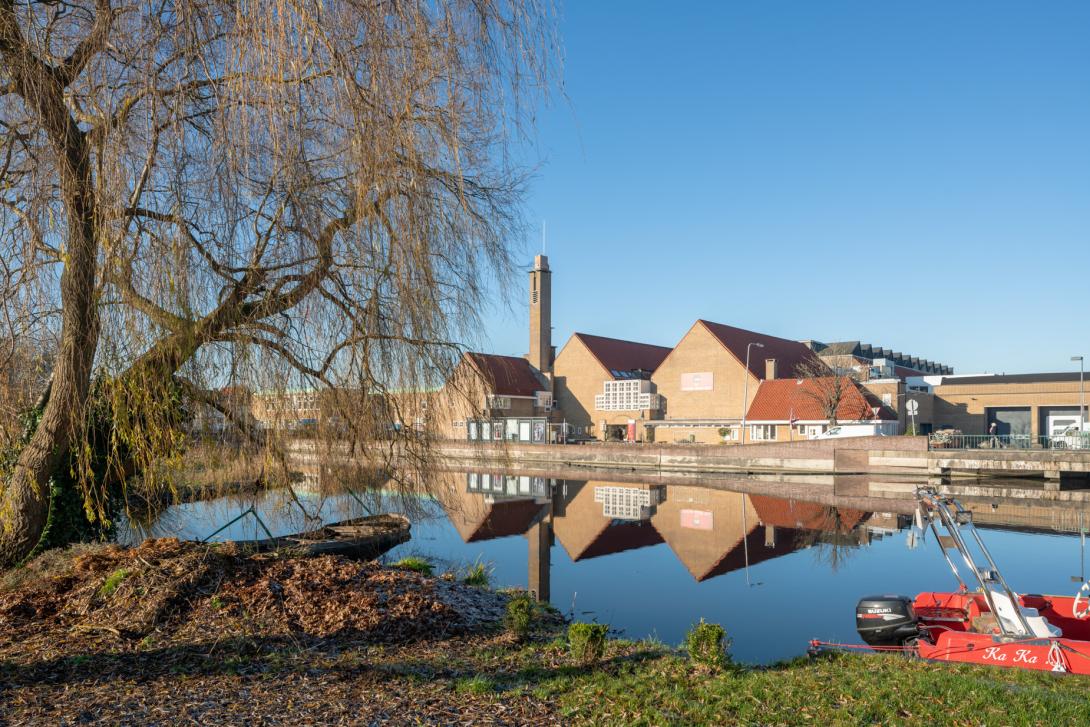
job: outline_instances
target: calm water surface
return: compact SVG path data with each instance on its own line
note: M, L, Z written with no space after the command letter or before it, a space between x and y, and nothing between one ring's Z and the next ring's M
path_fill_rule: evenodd
M434 500L414 502L408 509L413 520L412 539L384 556L389 562L410 554L428 557L442 569L460 570L480 561L492 567L492 585L531 588L547 596L560 611L578 618L606 623L629 639L652 637L675 645L699 618L723 624L732 639L734 657L747 662L767 662L802 654L811 638L855 642L854 605L861 596L877 593L915 594L925 590L953 590L957 586L930 537L918 544L910 541L910 517L902 513L826 504L691 485L667 485L451 472ZM1079 533L1081 504L974 500L970 505L981 522L993 523L981 532L1012 587L1019 591L1073 594L1084 576L1084 539ZM295 493L273 492L247 498L226 498L171 507L151 528L123 530L120 540L133 543L148 535L202 539L252 507L274 535L297 532L320 520L327 522L379 511L390 505L344 494L321 495L316 487L302 486ZM249 514L213 538L241 540L267 537Z

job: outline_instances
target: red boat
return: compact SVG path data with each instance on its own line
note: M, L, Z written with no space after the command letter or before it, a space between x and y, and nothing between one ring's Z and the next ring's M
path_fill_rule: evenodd
M920 489L917 494L919 505L915 522L921 536L933 532L946 561L960 584L957 592L924 592L914 598L885 595L862 598L856 609L857 630L867 645L836 644L812 640L811 652L857 648L904 653L926 659L1090 675L1090 581L1073 597L1014 593L1004 580L972 521L972 514L955 499L939 496L933 489ZM967 568L977 589L970 591L958 567L959 560Z

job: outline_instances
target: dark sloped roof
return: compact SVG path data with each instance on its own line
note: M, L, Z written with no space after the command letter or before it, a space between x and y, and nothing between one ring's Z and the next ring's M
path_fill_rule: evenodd
M821 401L829 395L835 377L825 377L816 379L781 379L761 381L747 415L749 421L788 421L792 418L807 421L822 420L826 418L822 410ZM837 408L837 418L843 420L897 420L897 415L848 377L839 377L844 390ZM873 406L879 409L876 417L873 412Z
M793 377L797 375L796 368L806 362L817 362L822 365L816 355L805 345L799 342L776 337L701 319L697 320L744 365L746 358L746 348L750 342L763 344L763 349L753 348L749 368L750 372L759 379L765 379L765 360L774 357L777 361L777 376L782 377Z
M544 389L544 385L538 378L529 362L522 358L473 352L466 352L466 357L485 379L492 392L499 395L516 396L534 396L536 392Z
M575 333L573 337L578 338L604 367L611 372L634 371L639 370L653 372L670 352L671 348L581 333Z
M860 345L860 341L849 341L845 342L835 342L827 344L819 351L823 355L861 355Z
M794 532L778 533L774 545L770 547L765 544L765 534L763 529L754 528L744 537L745 543L741 540L718 561L712 568L695 578L699 583L724 574L745 568L747 564L747 551L748 553L748 566L752 567L762 562L789 554L798 549Z
M486 517L470 535L467 542L476 542L525 533L542 510L544 505L531 499L499 501L491 504Z
M649 522L632 521L634 522L612 522L579 554L573 560L577 561L649 546L664 543L663 538Z

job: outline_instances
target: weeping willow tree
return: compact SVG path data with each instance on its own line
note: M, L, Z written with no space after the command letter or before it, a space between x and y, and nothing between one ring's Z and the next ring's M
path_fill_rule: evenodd
M56 341L48 382L39 399L38 423L2 474L0 562L15 563L39 542L49 514L51 485L62 472L73 476L88 516L103 518L105 489L143 471L145 487L157 488L152 465L181 451L186 407L212 406L245 432L249 415L220 392L235 381L254 388L331 390L341 440L361 444L381 438L402 462L427 463L426 442L417 436L391 443L387 392L433 388L446 378L475 330L484 292L511 272L511 241L520 238L520 206L526 178L515 152L549 83L555 54L552 10L534 0L0 0L0 251L5 267L0 296L7 337L44 336Z

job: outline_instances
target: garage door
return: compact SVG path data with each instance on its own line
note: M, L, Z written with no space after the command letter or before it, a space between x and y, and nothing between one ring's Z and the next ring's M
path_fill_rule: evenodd
M1022 435L1027 436L1031 434L1031 411L1029 407L1003 407L999 408L986 408L987 424L988 429L993 422L997 424L997 434L1002 435Z

